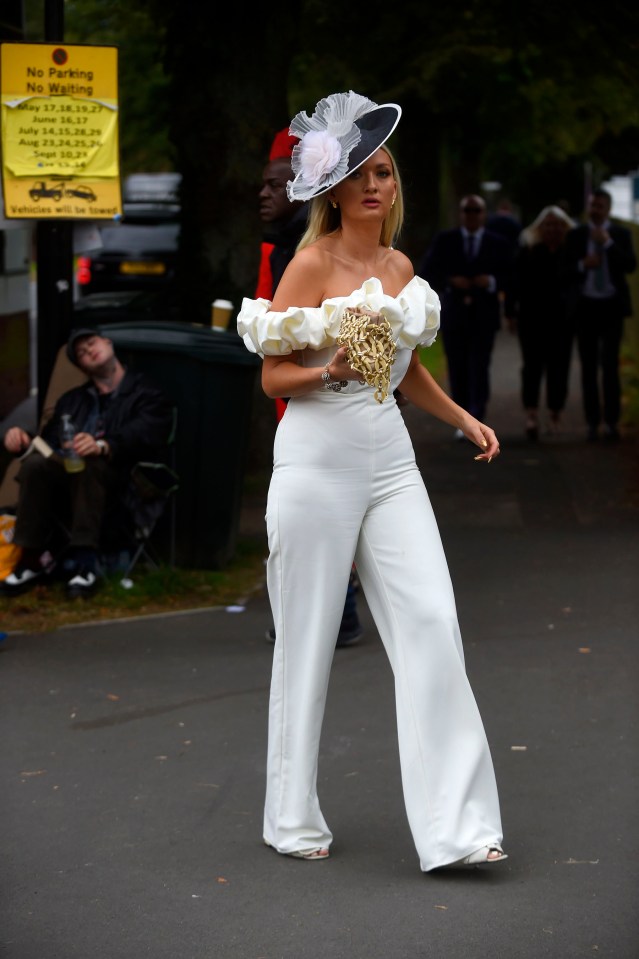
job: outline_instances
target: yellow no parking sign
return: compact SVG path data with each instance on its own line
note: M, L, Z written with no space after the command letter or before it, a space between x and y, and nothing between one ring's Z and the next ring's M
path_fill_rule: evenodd
M2 176L5 218L112 219L122 213L119 164L117 51L115 47L82 45L2 43L0 47L0 80L2 123Z

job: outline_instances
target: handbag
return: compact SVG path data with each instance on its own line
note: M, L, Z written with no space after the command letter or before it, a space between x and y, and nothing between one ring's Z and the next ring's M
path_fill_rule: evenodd
M22 548L14 543L14 535L16 516L10 513L0 513L0 581L5 580L17 566L22 554Z
M389 322L381 313L375 313L359 308L351 309L344 310L337 338L337 344L346 347L348 364L363 377L361 382L375 388L374 398L381 404L387 396L390 389L391 368L396 356L396 347Z

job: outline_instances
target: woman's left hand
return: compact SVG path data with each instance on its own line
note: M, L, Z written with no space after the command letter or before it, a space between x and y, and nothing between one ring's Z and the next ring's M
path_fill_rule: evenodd
M331 359L328 365L329 374L333 380L356 380L361 381L361 374L354 370L348 362L346 346L340 346Z
M492 428L474 418L470 417L461 426L462 431L467 438L481 449L480 453L473 458L477 461L484 461L489 464L494 458L500 454L500 447L495 433Z

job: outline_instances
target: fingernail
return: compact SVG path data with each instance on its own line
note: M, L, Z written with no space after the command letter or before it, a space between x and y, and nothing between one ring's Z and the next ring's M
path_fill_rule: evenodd
M474 457L474 460L477 461L481 459L481 455L478 455Z
M490 456L487 461L487 463L490 463L492 460L492 456Z
M484 438L482 441L482 445L485 447L487 447L488 444L486 440Z

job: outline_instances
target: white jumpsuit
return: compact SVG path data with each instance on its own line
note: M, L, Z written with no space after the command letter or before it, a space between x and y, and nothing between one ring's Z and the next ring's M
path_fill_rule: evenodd
M276 434L266 517L269 547L267 582L276 635L271 682L264 839L281 853L331 845L332 835L320 810L317 789L318 754L328 683L349 574L353 562L394 674L401 772L407 816L422 870L427 871L460 859L478 848L502 842L499 805L493 766L484 728L466 673L453 591L438 528L404 421L392 394L404 377L414 346L434 342L439 322L439 299L426 282L415 276L396 299L385 295L378 279L371 279L348 297L328 299L319 308L292 308L282 313L271 312L269 301L244 299L237 326L248 348L262 355L281 355L302 349L305 365L323 367L333 355L343 308L358 306L386 315L398 346L388 399L379 404L372 388L355 381L338 393L323 388L290 400Z

